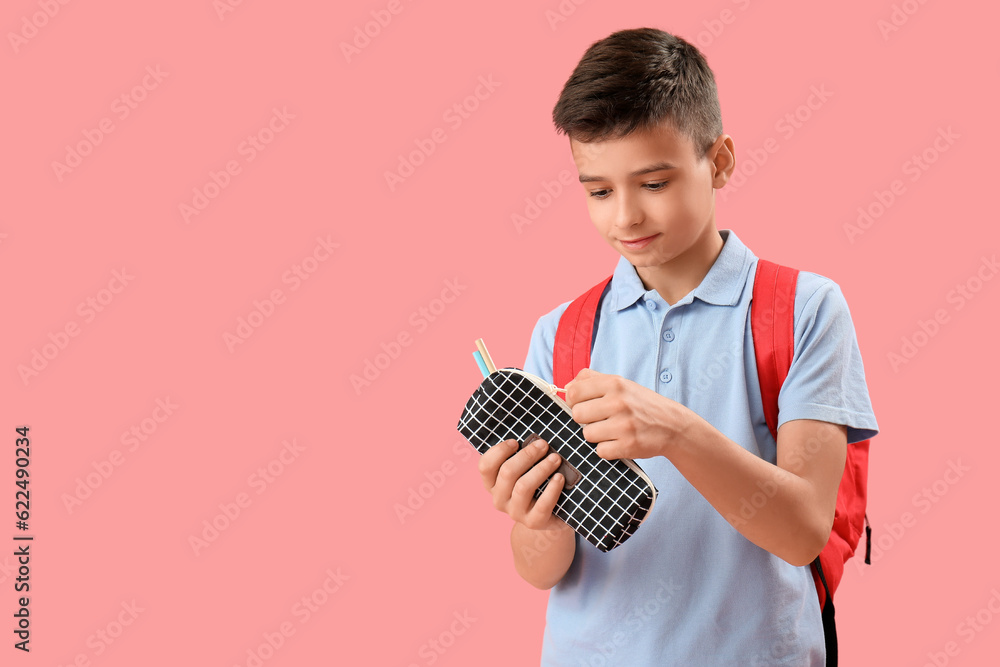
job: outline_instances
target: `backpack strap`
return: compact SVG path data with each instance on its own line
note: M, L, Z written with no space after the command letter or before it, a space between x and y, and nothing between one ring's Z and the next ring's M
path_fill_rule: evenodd
M614 275L605 279L577 298L569 305L560 318L555 337L553 352L553 383L559 387L563 387L577 375L581 369L589 367L593 331L598 305L605 290Z
M777 443L778 395L791 365L794 343L794 301L798 274L798 270L778 265L758 258L753 291L751 310L751 324L765 419L771 433Z

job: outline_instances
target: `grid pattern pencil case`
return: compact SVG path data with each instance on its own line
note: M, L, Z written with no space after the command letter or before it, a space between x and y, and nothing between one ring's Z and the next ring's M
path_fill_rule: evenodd
M570 407L555 394L554 387L536 376L516 368L502 368L486 377L467 402L458 425L458 430L480 454L504 440L514 439L521 443L532 433L540 435L580 477L572 485L562 490L553 513L568 524L582 537L602 551L607 552L623 543L635 532L653 506L657 491L650 479L634 461L627 459L605 460L596 454L595 445L585 440L582 426L573 420ZM547 480L535 492L536 499L544 490Z

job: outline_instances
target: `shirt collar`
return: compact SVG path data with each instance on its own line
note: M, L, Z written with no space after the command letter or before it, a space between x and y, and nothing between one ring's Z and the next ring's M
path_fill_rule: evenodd
M709 304L734 306L739 302L754 255L731 230L718 230L724 242L721 252L700 284L673 306L677 306L689 303L696 297ZM648 293L652 293L659 301L663 299L653 290L646 290L634 267L625 257L621 256L614 272L610 289L610 306L619 311L632 305Z

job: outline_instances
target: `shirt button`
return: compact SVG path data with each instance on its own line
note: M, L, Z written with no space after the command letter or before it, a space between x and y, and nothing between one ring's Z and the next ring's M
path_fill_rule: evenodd
M647 308L651 310L656 310L657 306L656 302L650 298L646 298L648 299L645 301Z
M672 342L675 338L674 334L670 328L663 333L663 340L667 342Z
M660 381L664 383L669 383L672 379L672 374L667 370L663 370L659 376Z

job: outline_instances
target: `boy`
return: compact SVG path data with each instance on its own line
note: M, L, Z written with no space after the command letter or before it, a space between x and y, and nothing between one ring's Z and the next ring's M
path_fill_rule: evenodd
M877 434L850 312L835 282L800 270L794 307L794 358L779 396L778 443L771 437L764 418L748 317L757 259L732 231L716 229L713 190L724 187L735 166L733 138L723 133L714 77L701 53L688 42L657 29L619 31L590 46L565 86L552 114L557 130L568 135L593 224L621 256L598 308L590 366L565 387L567 404L602 458L635 458L660 490L654 509L627 543L604 554L579 537L551 512L564 481L558 473L537 501L531 494L560 464L541 439L520 451L513 440L496 444L480 459L480 473L496 507L514 519L511 542L515 567L524 580L550 592L541 663L545 665L715 665L822 666L826 659L819 603L809 566L829 539L848 444ZM551 382L554 335L567 301L537 320L524 369ZM768 501L747 503L763 491Z

